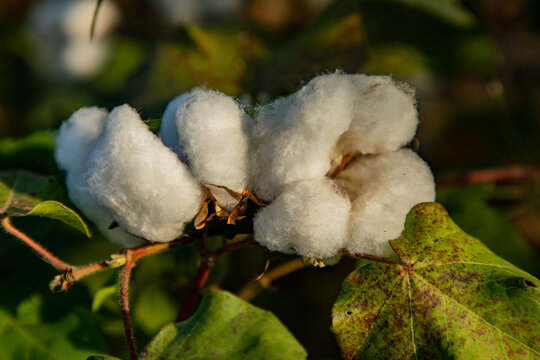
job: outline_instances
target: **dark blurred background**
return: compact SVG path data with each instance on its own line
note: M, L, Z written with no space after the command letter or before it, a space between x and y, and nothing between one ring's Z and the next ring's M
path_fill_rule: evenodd
M93 42L89 42L90 20L95 2L60 0L0 0L0 171L21 168L62 179L51 157L54 129L78 107L92 105L110 108L126 102L137 108L145 119L159 119L167 102L180 93L202 84L235 97L245 104L263 103L295 91L314 76L339 69L349 73L389 74L416 87L421 122L418 133L420 155L430 164L438 180L478 170L511 165L538 166L540 159L540 2L532 0L444 0L422 1L398 0L254 0L104 1L98 14ZM63 294L50 294L46 284L56 273L7 235L0 235L0 309L24 327L52 326L77 312L101 351L126 357L116 296L114 272L93 276ZM465 182L438 187L438 197L461 228L485 242L493 251L532 274L540 276L540 180L529 176L516 179L493 179L479 185ZM322 269L304 269L278 280L252 302L275 313L305 346L313 359L339 359L339 351L330 331L330 311L344 277L355 267L352 260L343 260L339 265ZM198 265L197 248L189 248L143 260L135 271L133 282L133 307L138 344L141 348L163 324L173 320ZM96 234L91 240L60 224L45 219L23 219L15 223L71 263L82 264L103 259L119 248ZM269 258L271 267L290 259L258 249L246 249L223 259L212 274L210 284L235 292L262 272Z

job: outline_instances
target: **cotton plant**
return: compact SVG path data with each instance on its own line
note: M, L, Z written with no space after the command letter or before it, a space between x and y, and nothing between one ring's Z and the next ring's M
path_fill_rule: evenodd
M62 127L57 140L56 162L67 172L68 192L74 203L106 233L110 235L110 221L114 221L122 235L154 241L170 241L182 236L186 224L193 221L198 230L217 215L233 223L244 215L249 198L260 206L253 219L255 241L273 251L298 254L305 258L318 260L331 258L342 252L387 256L392 253L387 241L400 236L407 212L417 203L433 201L435 196L433 176L426 163L415 152L405 147L414 136L418 122L413 89L386 76L351 75L336 73L316 77L296 93L251 110L252 118L236 100L222 93L204 88L196 88L173 99L163 113L159 138L150 132L137 113L127 105L117 107L108 115L103 109L91 108L78 110ZM214 214L208 209L211 202L215 206ZM127 245L131 242L112 239ZM84 159L75 161L68 157Z

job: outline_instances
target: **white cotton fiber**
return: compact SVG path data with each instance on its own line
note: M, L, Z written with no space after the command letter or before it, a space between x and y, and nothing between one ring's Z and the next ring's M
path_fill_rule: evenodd
M286 98L280 99L258 109L252 139L254 150L254 190L259 197L268 201L279 195L285 185L301 180L317 178L325 175L330 168L330 158L337 140L347 129L351 120L355 94L352 76L337 74L316 77L296 93Z
M109 115L103 130L90 156L89 163L90 174L89 185L90 192L96 196L100 203L110 209L119 225L130 233L148 240L163 242L172 240L180 236L186 223L192 220L200 209L203 199L203 192L200 186L173 152L163 145L141 120L137 112L127 105L123 105L114 109Z
M167 105L161 119L161 123L159 135L163 143L172 150L184 161L183 156L183 149L179 141L179 136L176 121L176 113L178 108L185 105L186 100L192 95L193 91L190 91L182 94L176 97L171 101Z
M415 153L407 148L393 152L370 156L364 156L356 160L343 172L339 175L337 181L345 190L350 197L352 204L350 224L350 236L346 248L353 253L367 253L382 256L386 256L392 253L388 241L400 236L406 216L411 208L415 205L422 202L432 202L435 198L435 192L433 176L427 164Z
M248 186L250 162L248 157L249 145L249 118L234 99L219 92L200 88L178 97L168 106L163 116L164 121L160 135L165 144L175 150L188 165L192 173L197 180L209 187L219 204L219 205L230 211L238 202L223 189L211 185L223 186L240 193ZM176 108L174 128L171 124L171 111ZM178 139L174 144L174 137Z
M338 147L341 153L352 153L373 154L397 150L410 142L414 135L418 124L417 112L415 106L414 91L405 84L396 83L388 76L342 75L343 76L353 76L356 89L353 119L348 130L340 141Z
M292 250L303 256L317 258L327 258L335 255L345 244L347 237L347 228L351 205L349 199L336 185L332 180L325 178L307 180L288 185L282 193L268 206L261 209L257 214L254 220L255 239L261 244L274 251L288 252Z
M55 159L58 165L62 170L69 171L77 171L84 169L91 149L103 129L103 125L108 114L105 109L96 107L83 107L73 113L70 118L63 123L55 140Z
M105 109L95 107L79 108L71 117L61 125L55 143L55 159L59 167L66 171L66 183L70 200L82 211L84 215L94 222L103 234L111 240L124 246L135 246L141 244L142 240L127 233L119 227L109 231L108 227L114 219L112 213L107 209L99 204L97 198L89 192L88 183L89 174L87 170L88 158L102 129L108 114Z

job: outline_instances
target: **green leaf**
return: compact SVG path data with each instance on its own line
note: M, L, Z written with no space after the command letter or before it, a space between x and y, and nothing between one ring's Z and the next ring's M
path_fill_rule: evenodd
M53 323L29 324L12 316L0 307L0 359L41 360L47 359L54 360L63 360L84 359L91 355L105 350L103 341L90 322L86 317L78 313L71 313L57 321Z
M117 294L118 292L118 286L119 285L116 284L108 286L99 289L95 294L92 301L92 312L97 312L101 307L106 300L112 296Z
M424 203L416 206L409 214L401 237L390 242L400 261L374 261L356 270L347 277L333 309L333 329L345 359L406 359L410 358L433 359L540 359L540 281L495 255L478 240L466 234L452 221L442 206L436 203Z
M24 171L6 171L0 173L0 215L13 216L27 216L31 215L52 218L63 222L77 229L90 237L89 229L82 219L78 214L61 203L54 200L47 200L56 198L61 195L61 188L52 178L34 174Z
M258 308L226 292L217 292L206 295L203 299L196 313L189 319L180 323L166 325L150 343L141 356L141 360L208 359L225 360L246 359L303 359L307 357L306 352L293 336L274 315L267 311Z

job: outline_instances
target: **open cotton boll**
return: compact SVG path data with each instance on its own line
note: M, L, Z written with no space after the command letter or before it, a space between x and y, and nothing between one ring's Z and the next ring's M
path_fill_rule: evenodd
M90 152L102 130L104 122L107 117L108 113L105 109L96 107L83 107L74 112L61 126L58 134L55 140L55 159L60 168L66 171L78 171L84 168Z
M432 202L435 198L435 190L433 176L427 164L415 153L407 148L398 151L378 155L362 157L356 160L344 171L338 177L337 181L344 188L351 198L352 206L350 224L350 237L347 244L347 250L356 253L366 253L382 256L386 256L392 253L388 240L399 237L403 229L406 216L413 206L422 202Z
M399 84L395 82L388 76L375 76L353 75L356 88L356 97L353 114L353 119L348 130L340 140L338 147L341 153L352 153L373 154L397 150L410 142L416 131L418 120L415 104L414 91L405 84Z
M252 140L254 151L254 177L255 191L260 198L268 201L279 195L284 185L300 180L317 178L325 175L330 168L330 158L337 141L350 125L354 101L356 95L352 76L337 74L316 77L295 94L257 109L256 122L253 129Z
M66 36L70 39L83 39L89 42L90 30L96 5L96 1L92 0L78 0L74 1L70 1L65 4L66 8L62 20L62 27ZM116 27L119 21L119 12L115 4L110 1L103 1L100 6L94 29L93 40L98 41L102 39Z
M186 223L192 220L200 209L203 199L203 192L201 187L174 153L164 145L147 127L141 120L137 112L127 105L123 105L114 109L109 115L103 130L90 156L89 163L90 179L88 180L90 192L96 196L100 203L110 209L119 225L132 234L149 240L163 242L170 241L180 236Z
M317 258L327 258L336 255L340 249L344 247L348 232L347 228L351 207L349 199L336 185L332 180L325 178L320 178L300 182L288 185L282 193L269 205L261 209L256 215L254 222L255 239L261 244L274 251L287 252L294 250L302 256Z
M66 182L69 198L82 212L88 218L93 221L104 235L113 241L124 246L136 246L142 243L141 239L127 233L118 227L109 231L108 227L114 219L109 210L99 204L95 196L89 192L87 164L89 155L95 144L98 137L102 131L104 123L108 114L106 110L98 107L86 107L75 111L68 120L63 123L55 140L55 159L59 167L67 172Z
M109 229L110 224L114 221L114 216L110 210L100 204L94 194L90 193L88 183L89 173L85 171L80 171L76 172L68 172L66 182L68 189L69 198L82 212L87 217L96 225L102 234L110 240L125 247L134 247L142 244L144 240L128 233L122 227L117 227Z
M184 161L183 148L179 140L179 136L176 121L176 113L178 108L185 105L186 100L189 99L192 94L196 89L192 91L184 93L176 97L171 101L167 105L161 119L161 123L159 135L163 143L172 150Z
M242 192L248 185L250 163L248 158L249 138L248 128L250 120L234 99L216 91L201 89L195 89L187 99L180 102L176 112L176 130L178 134L180 149L194 177L205 185L215 185L224 186L237 192ZM230 211L238 202L223 189L213 186L209 186L219 205Z

